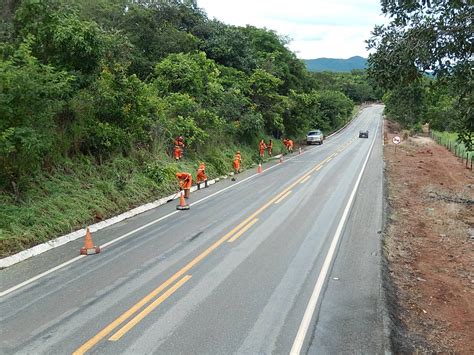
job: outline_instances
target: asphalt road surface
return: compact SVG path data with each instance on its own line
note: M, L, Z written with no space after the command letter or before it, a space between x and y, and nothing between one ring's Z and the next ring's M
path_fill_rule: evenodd
M305 147L303 153L285 157L282 163L275 161L264 166L263 174L248 171L239 175L236 181L226 180L191 195L189 211L176 211L175 201L95 233L93 237L95 243L104 246L100 254L78 258L66 265L62 264L76 257L83 241L76 241L0 271L0 353L57 354L196 354L383 353L388 349L384 334L380 263L383 192L381 119L383 106L373 105L364 109L346 129L328 139L320 146ZM359 129L369 129L369 139L358 138ZM34 281L27 281L44 272L48 273ZM23 287L13 288L26 281Z

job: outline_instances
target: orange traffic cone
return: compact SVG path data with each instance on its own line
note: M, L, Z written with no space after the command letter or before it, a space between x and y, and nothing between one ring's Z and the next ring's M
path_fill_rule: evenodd
M262 167L260 162L257 169L257 173L261 173L262 171Z
M89 228L87 228L86 231L84 247L83 246L80 250L80 254L83 255L88 255L100 253L100 247L98 246L94 246Z
M179 210L189 210L190 208L190 206L188 204L187 205L185 200L183 191L181 191L180 194L180 201L179 205L177 205L176 209Z

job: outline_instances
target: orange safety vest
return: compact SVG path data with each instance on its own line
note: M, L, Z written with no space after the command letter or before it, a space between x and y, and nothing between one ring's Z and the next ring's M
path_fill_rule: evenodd
M206 174L205 173L205 164L203 163L201 163L198 168L197 173L197 182L205 181L207 178Z
M192 185L192 176L190 173L182 172L180 173L176 173L176 176L179 180L180 189L190 189Z
M235 170L239 170L240 168L241 159L241 155L240 153L236 153L235 158L234 156L233 166Z

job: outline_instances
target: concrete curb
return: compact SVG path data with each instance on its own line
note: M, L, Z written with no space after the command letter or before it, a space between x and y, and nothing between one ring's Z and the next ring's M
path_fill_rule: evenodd
M25 250L13 255L0 259L0 269L8 267L17 263L55 248L85 236L86 232L86 227L73 232ZM97 223L90 225L89 229L91 233L95 232L127 219L165 204L179 198L179 194L174 194L157 200L140 206L118 215ZM227 178L227 175L225 177L213 179L207 182L208 186L215 184L223 178ZM191 186L191 192L198 190L198 185ZM206 186L201 183L202 189Z

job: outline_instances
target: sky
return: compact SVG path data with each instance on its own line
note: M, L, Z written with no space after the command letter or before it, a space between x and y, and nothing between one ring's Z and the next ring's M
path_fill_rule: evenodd
M227 24L239 26L251 25L276 31L279 35L288 36L291 41L287 47L301 59L328 58L348 58L357 55L367 57L368 53L365 42L376 24L388 23L387 19L381 15L380 0L222 0L197 0L198 6L205 10L209 18L214 18Z

